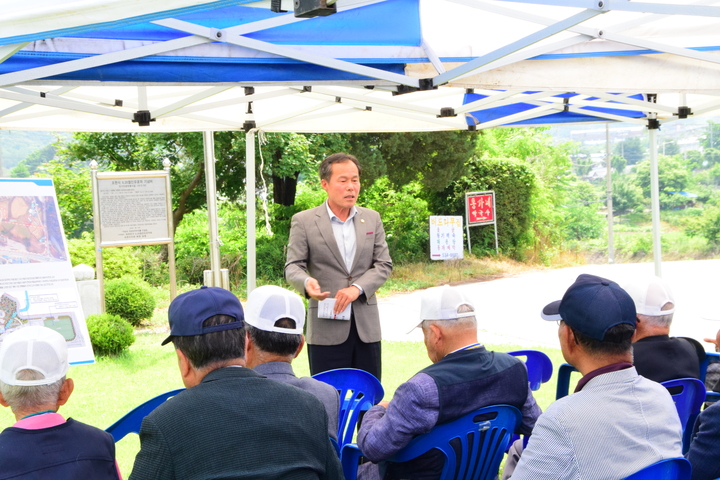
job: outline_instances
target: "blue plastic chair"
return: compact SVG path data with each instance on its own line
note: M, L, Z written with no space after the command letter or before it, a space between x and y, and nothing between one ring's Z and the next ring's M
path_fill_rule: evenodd
M445 460L440 480L491 480L495 478L512 434L520 425L522 417L518 409L508 405L486 406L446 424L436 426L429 432L412 439L409 444L387 460L393 462L407 462L433 449L438 449L443 453ZM341 458L345 480L356 480L359 457L363 455L355 443L343 446Z
M378 379L371 374L362 370L347 368L331 370L319 373L312 377L318 380L329 384L338 389L340 401L338 424L338 443L340 447L351 442L361 412L368 410L382 399L384 395L384 390Z
M687 459L679 457L660 461L645 468L627 477L622 480L689 480L691 476L691 465Z
M139 405L130 411L105 430L113 436L115 442L118 442L128 434L132 432L139 434L142 420L157 407L163 403L169 398L184 390L184 388L172 390L157 396Z
M692 432L695 421L706 398L706 392L704 383L698 379L688 378L665 381L660 383L669 390L675 404L680 419L683 430L683 453L686 453L690 445Z
M579 372L573 366L567 363L563 363L558 370L556 393L556 400L568 395L571 376L573 372Z
M540 351L532 350L520 350L516 351L506 352L510 355L517 357L525 357L524 362L528 371L528 378L531 390L536 391L540 389L542 383L546 383L552 378L553 368L552 362L546 354Z

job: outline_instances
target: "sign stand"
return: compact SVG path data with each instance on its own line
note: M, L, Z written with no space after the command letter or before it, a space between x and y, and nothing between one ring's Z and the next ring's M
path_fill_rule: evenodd
M466 223L466 227L468 246L468 251L471 252L470 226L485 225L492 224L494 227L496 255L499 254L495 204L495 191L484 191L482 192L467 192L465 195Z
M102 248L113 247L164 244L168 244L168 260L171 301L176 295L176 277L170 173L170 162L166 159L163 163L164 171L114 172L97 172L98 165L96 161L91 162L96 260L97 276L100 288L101 311L105 313L104 279L102 261Z

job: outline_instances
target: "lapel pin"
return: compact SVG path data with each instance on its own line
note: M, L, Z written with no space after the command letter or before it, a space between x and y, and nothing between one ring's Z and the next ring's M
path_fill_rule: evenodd
M365 220L363 219L360 220L361 223L365 223Z

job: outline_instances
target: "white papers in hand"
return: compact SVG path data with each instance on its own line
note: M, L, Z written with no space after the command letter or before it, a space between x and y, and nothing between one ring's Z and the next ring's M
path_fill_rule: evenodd
M334 313L334 308L336 300L335 298L328 298L319 302L318 303L318 317L320 318L340 320L350 320L351 314L352 303L349 303L343 311L337 314Z

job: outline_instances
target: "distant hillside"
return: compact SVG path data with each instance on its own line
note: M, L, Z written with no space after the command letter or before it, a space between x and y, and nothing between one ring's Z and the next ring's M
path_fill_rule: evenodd
M4 130L0 132L0 159L6 175L9 175L10 170L29 155L37 150L41 149L50 144L54 143L56 139L56 133L52 132L38 131L20 131ZM69 137L70 134L62 133L60 135ZM0 172L1 177L3 172Z

